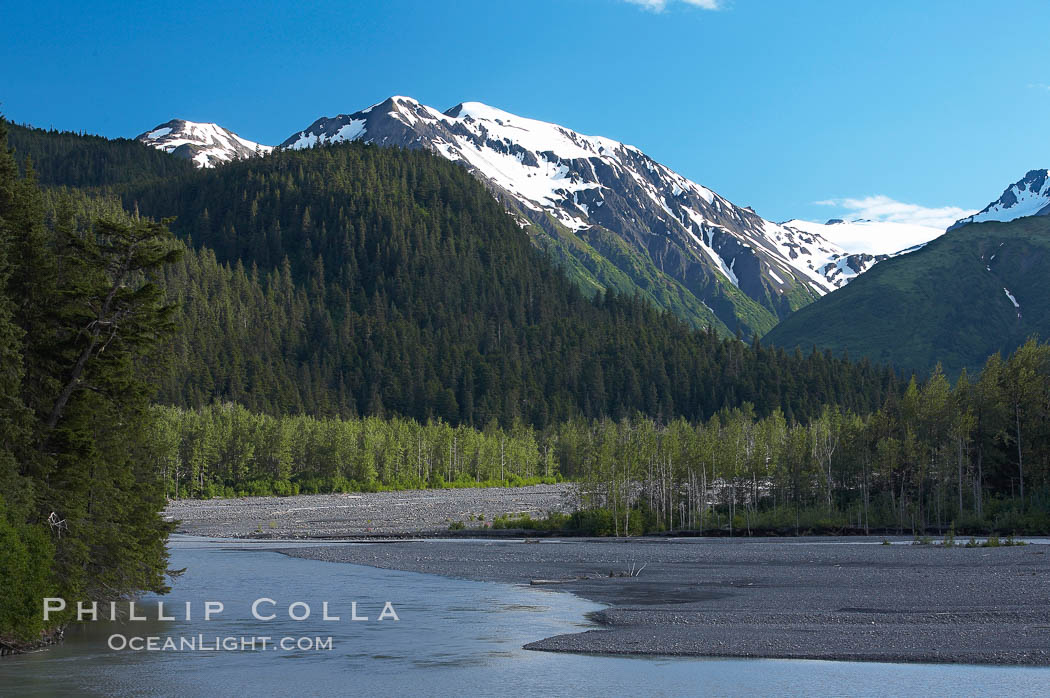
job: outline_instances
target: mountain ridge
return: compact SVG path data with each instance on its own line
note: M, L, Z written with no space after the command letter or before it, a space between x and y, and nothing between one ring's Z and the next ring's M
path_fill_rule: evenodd
M1006 188L1001 196L976 214L956 221L948 230L952 230L970 223L991 221L1006 222L1022 217L1050 215L1050 169L1034 169L1027 172L1024 177Z
M659 164L636 147L600 136L589 136L560 125L529 119L477 102L463 102L443 112L406 97L392 97L360 111L319 119L287 139L278 147L299 149L354 139L378 145L428 149L467 167L497 195L541 247L559 256L585 286L606 287L609 281L590 269L598 258L612 264L613 270L629 277L640 293L653 297L658 305L674 310L674 298L692 305L686 317L696 325L716 323L731 332L737 326L749 334L770 329L778 320L852 278L843 269L868 266L875 260L853 257L818 236L776 224Z
M698 327L711 327L724 334L764 335L790 314L836 289L841 288L886 258L916 251L941 232L930 227L860 220L814 223L797 219L775 224L749 208L737 206L709 188L680 175L633 146L606 137L586 135L560 125L522 117L479 102L466 101L441 112L410 97L393 96L356 112L320 118L274 147L281 149L304 149L355 140L380 146L427 150L467 168L499 199L537 246L555 258L567 275L589 294L607 289L641 296ZM1032 202L1022 191L1036 190L1031 173L999 199L1020 216L1016 202ZM224 160L194 154L197 165L209 166L264 152L256 143L255 151L230 153ZM174 152L169 134L157 134L161 127L138 138ZM848 232L872 243L867 251L849 243ZM994 214L995 202L972 218ZM1050 194L1040 209L1050 210ZM240 138L223 128L228 140Z
M1031 335L1050 335L1050 300L1045 292L1046 269L1050 268L1050 216L1032 216L1005 222L972 223L949 232L911 254L888 259L846 287L798 311L764 336L763 342L782 348L795 347L829 349L836 354L891 363L902 369L927 372L939 362L949 375L982 367L988 356L1000 351L1004 356L1019 346Z

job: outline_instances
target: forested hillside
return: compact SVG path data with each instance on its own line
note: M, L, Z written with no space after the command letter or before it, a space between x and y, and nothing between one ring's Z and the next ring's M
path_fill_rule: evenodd
M218 398L271 414L403 416L484 425L493 419L507 427L518 417L538 427L574 416L622 417L637 411L659 417L707 418L720 408L751 401L762 415L780 407L789 418L807 419L829 401L864 412L875 408L898 381L884 369L813 355L804 356L753 348L688 328L673 316L653 310L644 300L604 294L589 299L539 251L485 189L458 166L424 152L349 144L311 151L279 153L266 158L129 185L105 178L64 181L123 195L125 207L158 218L175 216L172 226L193 248L180 263L166 269L161 282L180 313L172 369L158 378L160 402L198 408ZM33 131L32 149L42 165L61 172L65 149L83 152L74 135ZM132 170L153 173L156 152L139 143L116 142L116 153L133 153ZM120 210L113 201L73 193L85 218ZM93 148L108 141L87 137Z
M129 157L128 169L145 174L135 183L122 183L101 174L52 183L85 187L64 191L79 225L122 212L121 206L158 218L175 216L172 226L191 246L188 254L158 279L175 305L181 331L172 343L174 362L156 378L159 402L197 408L218 400L231 400L268 414L393 415L484 425L494 420L507 427L517 418L539 427L570 417L623 417L637 411L657 417L706 418L722 407L751 401L761 415L779 407L791 418L806 419L829 401L863 412L873 410L900 382L885 369L816 355L787 354L748 346L691 329L639 299L607 294L588 299L528 238L485 189L458 166L424 152L351 144L311 151L284 152L207 171L181 172L159 181L155 151L139 143L21 129L37 164L60 173L68 159L92 147L99 163Z
M213 304L202 321L190 320L201 334L185 333L187 376L219 372L209 385L185 385L163 396L182 405L198 390L203 399L235 397L261 409L349 415L398 415L483 425L494 419L507 426L517 417L537 426L579 415L621 417L638 411L658 417L705 418L720 408L751 401L762 415L778 407L792 418L807 418L828 401L863 411L875 408L898 380L885 369L816 355L805 357L754 348L691 329L669 314L656 311L641 300L604 294L589 300L529 240L491 195L461 168L427 153L350 144L303 152L283 152L125 194L125 205L157 218L176 216L172 229L197 246L213 249L219 262L241 268L222 272L203 256L200 268L171 269L166 286L185 300L205 294ZM241 342L225 360L199 366L225 342Z

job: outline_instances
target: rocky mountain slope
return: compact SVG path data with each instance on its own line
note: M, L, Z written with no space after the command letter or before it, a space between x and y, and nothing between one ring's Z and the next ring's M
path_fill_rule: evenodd
M957 221L949 230L974 222L996 221L1005 222L1028 216L1043 216L1050 215L1050 169L1030 170L1022 179L1008 187L1001 196L976 214Z
M386 146L425 148L466 166L498 196L540 247L547 249L586 288L608 288L639 294L701 326L709 324L723 330L762 334L788 314L844 283L875 261L871 256L851 255L815 233L774 223L659 164L636 147L598 136L588 136L555 124L528 119L476 102L466 102L442 112L405 97L393 97L356 113L322 118L288 138L280 147L297 149L355 140Z

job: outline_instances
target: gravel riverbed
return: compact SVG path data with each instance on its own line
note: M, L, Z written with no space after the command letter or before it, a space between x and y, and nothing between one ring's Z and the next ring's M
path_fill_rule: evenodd
M947 662L1050 666L1050 544L989 548L918 546L903 538L882 546L879 538L820 538L706 539L702 538L485 540L405 540L383 545L333 545L281 549L290 556L525 585L532 580L572 580L548 586L608 605L594 616L600 629L537 640L529 649L582 653L828 659L894 662ZM477 529L497 515L525 512L535 515L571 508L569 485L174 502L166 514L180 520L179 533L221 537L313 539L432 536L448 531L449 521L466 521Z
M477 488L295 496L171 501L165 512L166 517L179 521L177 532L193 535L238 538L310 538L407 537L449 532L450 523L462 521L467 529L483 529L497 516L525 513L540 518L550 511L567 511L572 508L570 484L557 484L510 488Z
M609 605L594 616L601 629L547 638L526 646L530 649L581 653L780 658L898 662L945 662L1050 666L1050 567L1046 544L1007 548L940 548L907 544L884 546L866 540L822 539L690 539L493 541L423 541L381 545L303 548L284 552L299 557L445 575L476 580L528 583L533 579L578 579L550 587ZM644 566L637 577L614 576Z

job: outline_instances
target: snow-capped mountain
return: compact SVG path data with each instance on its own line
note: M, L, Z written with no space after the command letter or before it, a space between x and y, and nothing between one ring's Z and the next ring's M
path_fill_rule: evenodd
M659 163L635 147L608 138L584 135L556 124L525 118L476 102L464 102L442 113L409 97L396 96L355 113L322 118L285 140L278 148L299 149L352 141L407 148L424 148L465 166L495 194L541 247L556 259L586 289L614 288L622 292L637 293L699 326L711 325L723 331L764 332L794 310L843 285L887 256L882 249L871 250L844 243L846 228L880 242L900 238L929 240L939 231L901 231L905 226L857 221L839 226L795 220L780 224L763 219L749 207L741 207ZM139 136L138 140L206 167L269 152L274 148L247 141L219 125L173 120Z
M790 312L841 285L876 261L871 255L851 255L816 232L769 221L660 164L635 147L608 138L584 135L563 126L525 118L476 102L466 102L442 112L405 97L393 97L354 114L322 118L286 140L280 147L297 149L353 140L388 146L429 149L468 168L489 187L549 249L552 244L561 258L574 257L582 267L593 268L593 254L602 257L669 308L673 299L691 295L698 308L714 314L725 327L762 331Z
M833 229L843 222L834 219L822 224L796 219L779 224L781 227L794 232L800 240L808 243L808 248L814 252L806 262L813 265L813 271L826 279L836 288L840 288L858 275L866 271L878 262L891 255L885 254L876 255L866 252L857 252L851 253L844 247L832 242L829 232L834 233Z
M155 148L163 150L181 158L192 160L199 167L212 167L222 163L268 153L272 151L273 147L259 144L240 137L231 131L213 123L200 123L177 119L161 124L135 138L137 140Z
M950 230L972 222L995 221L1004 222L1027 216L1042 215L1050 215L1050 169L1030 170L1024 178L1008 187L999 199L991 203L978 213L958 221L949 228Z
M841 219L831 219L823 223L795 219L783 223L784 226L795 228L817 235L842 248L851 254L861 254L881 256L892 256L903 251L914 249L944 234L944 230L936 227L913 224L863 219L845 220Z

